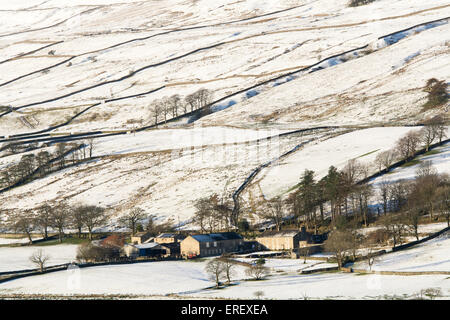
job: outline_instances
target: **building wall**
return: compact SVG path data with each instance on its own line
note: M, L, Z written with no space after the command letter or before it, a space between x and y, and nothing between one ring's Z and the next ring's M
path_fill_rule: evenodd
M243 245L244 241L243 239L227 240L222 241L200 242L191 237L188 237L181 242L181 255L184 256L193 255L197 255L202 257L209 256L217 256L225 253L238 251L241 245Z
M138 236L136 236L138 237L134 236L132 237L131 238L131 243L136 244L142 244L142 238Z
M123 250L124 250L126 256L129 257L135 258L135 257L139 256L139 250L133 246L126 245Z
M183 256L196 255L200 255L200 249L199 242L190 236L189 236L180 243L180 247L181 255Z
M296 248L298 248L298 241L296 237L258 237L256 240L262 245L268 249L271 250L292 250Z
M225 253L233 252L238 251L240 247L243 243L243 239L235 239L231 240L218 241L206 242L200 242L200 256L216 256Z
M138 236L132 236L131 239L131 243L137 244L141 244L149 239L150 239L150 235L148 234L144 234L146 235Z
M172 237L170 238L155 238L154 240L155 242L160 244L169 243L173 243L177 241L177 239Z

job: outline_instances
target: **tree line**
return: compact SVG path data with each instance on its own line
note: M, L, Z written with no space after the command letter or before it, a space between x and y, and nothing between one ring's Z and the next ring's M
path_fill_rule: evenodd
M49 239L49 230L56 232L60 243L61 242L69 229L76 230L76 234L79 239L83 236L83 230L87 232L89 240L93 240L93 233L96 228L106 227L110 220L106 208L99 206L82 204L78 203L70 206L66 201L62 201L56 204L45 204L34 210L17 211L11 210L7 210L3 212L6 218L2 226L17 233L26 234L31 245L33 242L32 237L34 233L41 233L44 239ZM140 231L146 231L154 235L164 232L173 231L174 227L169 222L156 224L156 216L147 214L142 208L135 207L124 214L118 221L120 227L128 228L133 235Z
M197 110L202 109L211 103L213 98L213 93L207 89L201 88L195 92L184 97L178 94L175 94L169 97L164 97L160 99L153 101L150 106L150 116L156 126L162 120L165 124L169 118L169 117L174 118ZM205 114L210 111L205 110Z
M374 247L383 246L391 242L394 247L404 242L405 237L412 236L419 241L419 224L428 214L430 221L438 213L445 217L448 227L450 227L450 177L446 174L438 174L429 161L424 161L417 169L415 178L411 180L401 180L390 184L386 181L381 182L378 196L385 211L377 220L378 229L366 234L359 232L360 222L356 216L341 216L333 225L333 229L325 243L325 251L334 252L339 268L349 260L355 261L358 257L358 249L366 248L366 258L370 268L375 260Z
M11 187L18 183L31 181L37 178L42 178L52 172L64 169L69 165L72 165L92 157L94 147L94 143L93 139L90 139L85 142L80 143L57 143L54 152L50 152L46 150L42 150L36 154L32 153L26 154L21 157L18 163L10 166L0 172L0 189Z
M303 173L299 182L287 198L279 196L261 203L263 208L260 217L272 222L277 230L281 230L283 223L305 224L309 230L313 230L316 234L320 227L329 224L325 218L326 208L330 213L331 223L335 222L338 217L351 215L356 216L363 225L367 226L374 218L374 213L379 216L388 212L397 212L400 208L405 195L401 192L404 182L389 183L383 183L377 192L366 182L374 167L380 172L387 171L394 163L412 160L419 150L423 147L427 152L433 143L442 143L447 136L444 117L437 116L425 122L421 130L411 130L397 140L393 149L378 153L373 164L364 164L355 159L349 160L342 170L338 170L335 166L330 166L326 175L321 180L316 180L314 171L306 169ZM202 232L214 232L222 230L228 231L234 228L246 230L250 228L246 220L233 216L233 203L225 196L214 194L208 197L203 197L195 202L194 222L199 226ZM421 182L422 189L429 185L428 190L436 190L437 183L435 179L424 178L427 182ZM372 197L379 197L383 207L372 208L369 204ZM429 195L433 191L427 191Z
M36 210L27 210L19 212L10 211L6 211L6 222L4 222L6 228L17 233L22 233L27 235L30 244L33 244L32 235L36 232L40 232L44 239L49 239L49 229L56 231L58 235L59 242L62 242L67 229L72 228L78 230L78 237L81 237L83 227L88 231L90 241L93 237L93 229L104 226L107 220L107 216L104 208L99 206L78 204L72 206L63 201L57 204L45 204L41 206Z

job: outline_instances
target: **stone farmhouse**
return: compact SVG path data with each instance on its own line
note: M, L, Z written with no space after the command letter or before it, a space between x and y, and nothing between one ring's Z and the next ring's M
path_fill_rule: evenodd
M238 252L244 244L243 238L238 234L234 232L225 232L221 233L217 233L193 235L189 236L183 240L180 244L181 256L189 258L196 257L216 256L225 253Z

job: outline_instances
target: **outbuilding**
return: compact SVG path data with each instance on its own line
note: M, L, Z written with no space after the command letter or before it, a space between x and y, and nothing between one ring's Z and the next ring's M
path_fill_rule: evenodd
M125 255L130 258L145 257L166 257L171 251L157 243L151 242L150 243L140 244L125 244L124 249Z
M309 243L311 238L309 232L308 234L304 228L300 231L296 230L274 231L267 231L262 234L256 238L256 241L262 245L265 249L272 250L294 250L300 247L305 247Z

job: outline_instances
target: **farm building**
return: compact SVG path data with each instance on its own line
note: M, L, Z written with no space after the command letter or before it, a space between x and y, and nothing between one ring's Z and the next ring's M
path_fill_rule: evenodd
M170 256L170 249L157 243L151 242L150 243L138 244L125 244L124 249L125 255L130 258L145 257L165 257Z
M294 250L300 247L306 247L311 240L311 235L303 227L301 231L296 230L276 231L269 231L265 232L256 238L256 241L262 245L265 249L272 250Z
M195 235L189 236L181 242L181 255L184 257L199 257L220 255L224 253L235 252L239 251L244 242L243 238L238 234L234 232L226 232L222 233L216 233Z
M140 232L131 237L131 243L135 244L139 244L151 242L153 239L151 236L151 234L147 232Z
M186 238L184 235L172 233L163 233L154 238L154 242L161 244L173 243L180 242Z

